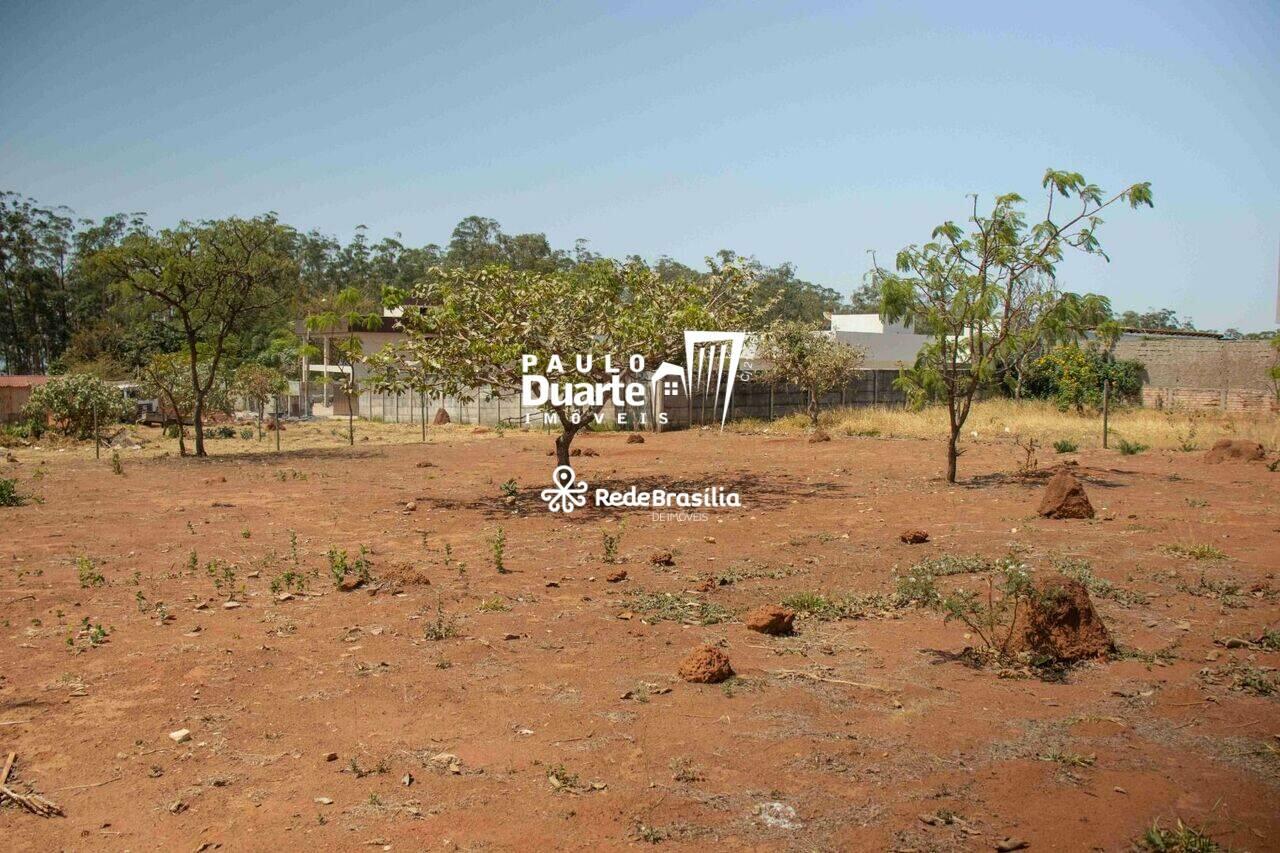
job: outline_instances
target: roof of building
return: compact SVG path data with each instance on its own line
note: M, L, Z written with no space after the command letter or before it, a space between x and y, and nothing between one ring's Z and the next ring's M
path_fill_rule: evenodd
M50 377L46 375L0 375L0 387L9 387L26 388L44 384L48 382Z
M1174 329L1152 329L1126 326L1121 329L1126 334L1168 337L1190 337L1199 338L1222 339L1222 334L1217 332Z

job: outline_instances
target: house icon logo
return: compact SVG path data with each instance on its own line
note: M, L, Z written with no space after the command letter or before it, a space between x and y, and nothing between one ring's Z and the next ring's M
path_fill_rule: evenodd
M746 336L743 332L684 331L686 363L683 367L665 361L655 369L650 379L650 395L655 398L659 387L664 397L677 396L682 386L691 397L700 392L704 398L712 397L713 407L721 406L721 429L726 422L731 398Z

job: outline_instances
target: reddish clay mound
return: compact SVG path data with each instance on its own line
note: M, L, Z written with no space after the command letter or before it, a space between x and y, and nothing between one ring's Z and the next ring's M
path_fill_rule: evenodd
M792 633L795 615L794 611L786 607L771 605L762 605L745 614L743 622L749 630L772 635L786 635Z
M920 529L914 529L901 532L899 537L902 542L908 544L921 544L929 541L929 533Z
M1264 459L1266 455L1264 447L1260 443L1251 441L1234 439L1219 439L1203 457L1204 462L1215 463L1242 461L1252 461Z
M671 566L675 565L674 557L671 551L663 549L651 553L649 557L649 562L654 565Z
M734 672L726 655L714 647L704 646L690 652L681 664L679 670L679 676L687 682L700 683L720 683L732 676Z
M823 430L819 429L812 433L808 439L808 443L816 443L829 442L832 440L830 435Z
M1049 481L1038 509L1039 515L1050 518L1062 519L1073 518L1094 518L1094 511L1082 484L1074 475L1065 470L1059 470Z
M1037 594L1029 609L1018 614L1014 627L1009 651L1014 652L1031 652L1064 662L1107 656L1112 644L1108 631L1093 606L1087 590L1079 581L1057 574L1052 574L1038 579L1033 585Z
M442 425L451 423L451 418L447 411L441 406L436 412L433 418L432 425Z
M628 436L626 443L631 444L641 444L645 443L645 438L638 433L633 433Z

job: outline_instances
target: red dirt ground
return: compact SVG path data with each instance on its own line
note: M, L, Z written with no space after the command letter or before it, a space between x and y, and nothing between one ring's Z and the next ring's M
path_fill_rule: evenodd
M1094 520L1054 521L1035 516L1042 481L1014 478L1006 450L975 446L961 461L968 483L951 488L937 478L943 447L935 442L749 436L693 432L650 435L642 445L608 433L578 439L601 455L574 463L588 483L737 486L744 504L694 521L656 521L648 511L581 510L569 518L549 515L537 495L549 482L546 436L519 433L446 443L190 460L127 461L123 478L90 461L23 454L0 469L44 502L0 510L0 754L19 754L11 786L39 791L67 813L52 819L0 807L0 836L6 849L393 849L802 849L989 850L1009 836L1040 850L1124 849L1155 820L1193 822L1227 845L1280 850L1280 715L1276 699L1233 687L1234 672L1273 674L1280 652L1216 641L1257 638L1280 619L1280 477L1260 463L1212 465L1184 453L1081 453L1079 472L1098 514ZM1117 644L1147 653L1073 668L1062 683L974 668L955 656L973 639L932 612L905 608L854 620L797 619L793 637L750 633L736 617L710 625L661 620L638 593L674 593L690 614L741 613L800 592L891 593L895 571L937 554L1000 556L1017 546L1032 568L1049 570L1051 557L1081 558L1122 592L1093 598ZM722 685L684 684L675 672L691 648L718 643L738 675ZM332 547L355 553L367 545L376 591L335 592L324 555ZM210 558L237 564L244 605L226 610L202 566ZM298 563L313 594L277 603L268 584L293 566L288 531L297 531ZM1216 545L1227 557L1196 560L1165 550L1171 543ZM75 557L91 557L107 585L81 589ZM104 644L69 636L85 618L110 630ZM622 530L617 566L603 563L602 533ZM495 573L490 542L501 525L508 574ZM174 616L167 624L139 608L138 592ZM457 634L432 640L438 606ZM928 544L903 545L900 531L927 528ZM498 487L513 477L521 491L511 506ZM649 553L671 549L675 566L652 565ZM192 738L178 745L168 734L186 727Z

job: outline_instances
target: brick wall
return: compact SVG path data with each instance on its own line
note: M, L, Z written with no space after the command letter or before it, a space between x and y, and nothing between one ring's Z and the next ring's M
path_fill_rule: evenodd
M1148 337L1134 335L1123 339L1117 345L1115 354L1118 359L1135 360L1144 364L1142 398L1144 406L1155 408L1202 408L1226 411L1278 411L1273 390L1266 373L1276 358L1267 341L1227 341L1208 338Z

